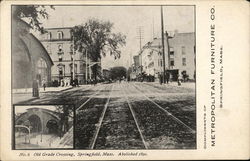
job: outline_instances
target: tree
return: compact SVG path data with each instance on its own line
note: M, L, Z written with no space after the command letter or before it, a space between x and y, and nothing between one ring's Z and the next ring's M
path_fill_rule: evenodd
M90 58L93 62L97 62L101 60L101 56L106 56L106 53L113 55L115 59L120 58L121 54L121 52L119 48L125 45L126 41L125 42L126 37L120 33L112 33L112 31L113 23L112 23L108 21L102 21L95 19L89 19L87 22L82 25L80 25L73 27L72 31L75 48L75 50L77 50L84 53L86 50ZM92 66L92 69L95 81L96 80L98 72L98 64L96 64Z
M61 131L60 135L64 135L69 129L70 125L69 127L69 118L73 119L73 113L74 107L71 105L67 105L68 104L64 105L56 105L56 113L57 111L60 115L59 114L60 122L60 133Z
M39 5L15 5L14 7L13 5L13 10L12 14L13 18L20 19L24 19L32 28L37 30L41 32L44 32L44 28L42 27L41 18L46 19L48 19L49 16L46 8L49 6ZM50 8L54 9L53 5L52 7L51 5Z
M127 71L127 69L126 68L121 66L116 66L118 67L114 67L110 69L111 78L114 79L118 79L124 77L126 77Z

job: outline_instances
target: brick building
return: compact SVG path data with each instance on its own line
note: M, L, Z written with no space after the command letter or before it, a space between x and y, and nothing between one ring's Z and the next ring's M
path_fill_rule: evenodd
M171 73L171 76L172 80L176 80L178 73L181 77L185 72L189 79L195 79L195 34L193 33L175 33L173 37L169 37L169 47L170 53L168 56L168 48L166 38L165 39L165 70ZM142 49L138 55L141 55L142 59L142 71L148 75L152 75L156 77L158 77L160 73L164 72L163 71L163 67L162 46L162 42L161 38L155 38L154 40L144 45Z
M85 82L86 76L85 77L86 69L86 57L85 53L81 53L76 51L74 55L73 52L73 43L71 33L71 28L69 27L67 28L49 28L45 29L46 33L40 35L40 40L48 52L54 64L52 68L51 73L52 80L55 84L56 81L60 85L70 85L70 81L73 77L73 68L75 73L75 78L77 78L79 82L79 84L83 84ZM73 58L74 60L74 68L73 65Z

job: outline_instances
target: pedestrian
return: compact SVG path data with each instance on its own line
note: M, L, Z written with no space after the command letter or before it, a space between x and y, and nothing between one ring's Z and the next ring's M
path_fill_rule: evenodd
M45 81L43 84L44 91L45 91L46 85Z
M162 86L163 78L161 73L159 76L160 80L159 78L160 82L160 83Z
M76 77L75 82L75 86L78 87L79 86L78 81L78 79Z
M45 92L46 85L46 82L44 78L42 81L42 85Z
M170 75L170 73L168 71L166 74L167 85L169 83Z
M33 88L32 87L33 91L33 97L37 97L38 99L39 95L39 92L37 79L36 81L34 78L32 86Z
M178 86L181 86L181 79L179 73L177 76L177 80Z

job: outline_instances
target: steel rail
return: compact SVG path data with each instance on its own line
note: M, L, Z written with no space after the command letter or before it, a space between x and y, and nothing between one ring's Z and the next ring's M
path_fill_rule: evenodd
M135 116L135 113L129 101L128 97L124 91L122 90L124 95L125 95L127 103L128 103L128 105L133 117L138 130L141 138L144 145L145 149L148 149L148 147L143 135L138 123L138 122ZM126 88L123 89L128 90Z
M95 144L100 130L102 124L106 111L107 110L111 95L113 88L113 84L110 86L112 86L111 89L109 93L109 95L105 104L104 109L98 122L97 129L94 135L93 142L91 144L90 149L94 149Z
M107 88L105 87L103 88L99 88L97 92L91 95L90 96L89 98L76 109L76 113L77 112L86 104L96 95L101 92L102 89Z
M160 109L164 111L167 115L171 117L179 123L183 125L191 131L191 133L195 133L197 132L183 122L176 117L171 113L162 107L158 104L143 93L138 87L138 86L133 83L133 85L145 98L154 104Z

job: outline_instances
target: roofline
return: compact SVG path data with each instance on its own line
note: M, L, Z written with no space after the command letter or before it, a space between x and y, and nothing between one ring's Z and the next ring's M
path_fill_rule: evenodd
M74 27L58 27L52 28L54 27L50 28L44 28L44 30L52 30L65 29L72 29Z

